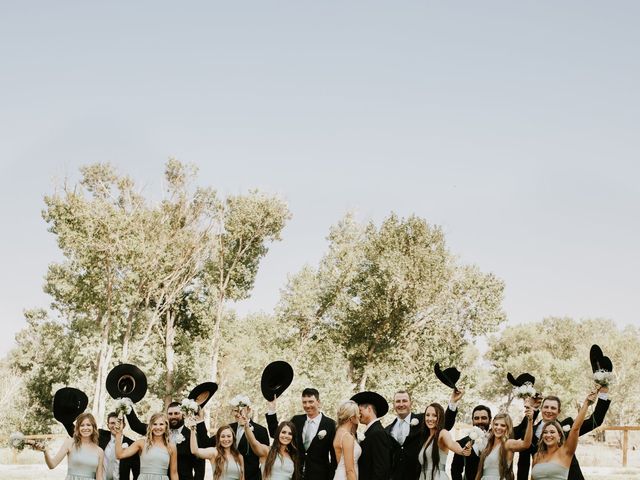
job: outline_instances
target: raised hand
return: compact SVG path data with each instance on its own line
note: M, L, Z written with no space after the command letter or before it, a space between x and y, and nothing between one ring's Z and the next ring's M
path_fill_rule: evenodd
M457 388L453 390L453 391L450 398L451 403L456 403L460 401L464 395L464 389L460 388Z
M268 407L268 411L273 412L277 411L276 410L277 404L277 396L274 395L274 396L273 400L267 402Z
M468 441L462 451L462 455L465 456L470 456L472 449L473 442L472 441Z
M184 425L191 430L193 430L197 423L197 419L193 416L189 416L184 419Z

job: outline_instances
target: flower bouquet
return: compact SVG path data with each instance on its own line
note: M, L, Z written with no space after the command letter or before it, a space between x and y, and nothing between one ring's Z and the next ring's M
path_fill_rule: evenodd
M514 387L513 392L516 397L524 399L536 396L536 391L531 383L527 382L520 386Z
M128 397L117 398L115 407L114 411L119 416L117 417L122 418L126 415L130 414L133 408L133 402Z
M180 409L184 416L190 417L196 415L199 409L199 405L195 400L189 399L183 399L180 406Z
M593 372L593 378L594 382L603 387L608 387L613 379L613 372L600 369Z

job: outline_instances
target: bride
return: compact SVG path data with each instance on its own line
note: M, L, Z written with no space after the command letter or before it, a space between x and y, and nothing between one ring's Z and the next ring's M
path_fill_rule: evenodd
M357 404L353 400L348 400L341 404L338 410L337 415L338 426L336 432L333 443L334 449L338 463L333 480L357 480L358 476L358 459L361 453L361 448L356 440L355 435L359 422L359 409Z

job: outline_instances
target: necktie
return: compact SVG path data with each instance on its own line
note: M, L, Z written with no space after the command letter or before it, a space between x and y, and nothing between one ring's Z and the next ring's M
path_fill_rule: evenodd
M244 428L242 425L238 425L236 436L236 447L238 447L242 437L244 433Z
M402 419L404 420L399 420L399 426L397 436L397 440L400 445L403 445L407 435L406 428L407 424L406 419Z
M308 450L312 440L313 421L307 419L304 430L304 435L303 442L305 450Z

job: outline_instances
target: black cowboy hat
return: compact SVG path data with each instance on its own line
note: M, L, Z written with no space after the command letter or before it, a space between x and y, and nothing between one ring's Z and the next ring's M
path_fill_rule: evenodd
M262 374L261 381L261 390L265 399L272 401L274 397L278 397L289 387L292 382L294 375L293 369L290 364L284 361L274 361L265 367Z
M437 378L444 384L450 388L456 389L456 383L459 381L461 374L455 367L449 367L442 371L438 362L434 366L434 371Z
M88 398L85 393L78 389L70 387L63 387L56 391L53 398L53 403L52 407L54 418L65 425L71 424L76 420L77 416L84 412L88 404Z
M379 394L375 392L369 391L364 391L356 394L351 397L351 400L358 404L358 405L369 404L374 406L376 412L376 416L380 418L384 417L387 413L389 409L389 405L386 399Z
M596 344L593 344L590 350L590 361L593 373L600 370L611 372L613 371L613 367L610 358L604 355L600 347Z
M534 385L535 383L535 377L530 374L525 372L519 375L515 379L511 373L507 373L507 379L512 385L516 387L520 387L527 383Z
M134 365L130 364L119 364L112 369L107 376L106 381L106 388L110 396L115 399L127 397L135 404L145 396L147 389L147 380L144 372Z
M205 382L198 385L192 389L188 396L188 398L196 401L200 407L200 408L204 408L206 404L212 397L218 389L218 385L213 382Z

